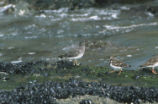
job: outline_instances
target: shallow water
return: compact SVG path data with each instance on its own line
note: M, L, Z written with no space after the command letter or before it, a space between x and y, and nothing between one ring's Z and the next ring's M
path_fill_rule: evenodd
M4 61L9 62L16 63L24 61L45 60L54 62L58 60L57 56L63 53L63 48L71 45L76 44L80 41L87 40L86 47L86 52L83 58L79 60L82 64L88 65L103 66L107 66L109 57L111 56L115 56L121 60L133 66L131 69L135 69L149 58L154 55L158 54L157 50L158 46L157 42L158 40L158 21L157 16L143 9L142 10L143 6L148 5L157 5L153 2L149 2L141 5L120 5L116 4L109 6L105 8L90 8L82 9L71 11L67 8L63 8L56 10L43 10L39 13L34 13L30 12L25 14L25 8L23 11L18 8L19 10L12 14L5 14L1 12L0 15L0 61Z

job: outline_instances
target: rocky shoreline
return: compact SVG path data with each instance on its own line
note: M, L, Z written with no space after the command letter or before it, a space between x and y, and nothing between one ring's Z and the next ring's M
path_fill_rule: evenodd
M108 98L115 100L119 102L131 104L131 103L138 104L142 103L143 102L149 102L153 103L154 102L158 102L158 88L146 88L142 87L124 86L117 86L109 85L105 83L101 82L87 82L81 81L74 79L70 79L70 80L63 82L48 82L40 84L35 82L27 84L26 86L22 86L15 89L11 91L1 91L0 94L0 103L3 104L40 104L38 103L45 104L57 104L56 99L65 99L71 97L82 96L86 95L97 96ZM86 103L84 104L88 104L90 103Z
M10 81L16 83L17 79L14 78L20 75L20 82L25 84L18 85L14 88L9 90L1 89L0 94L0 104L40 104L38 103L47 104L67 104L65 103L60 103L65 99L72 99L78 96L80 96L75 104L102 104L98 103L92 101L97 97L101 99L105 102L105 99L110 99L110 101L123 103L134 104L140 104L148 102L158 102L158 87L152 87L142 86L147 84L156 86L157 79L157 75L152 75L150 71L141 71L141 75L139 70L139 72L133 71L132 75L130 71L124 72L119 76L115 73L111 74L107 73L109 69L103 68L93 68L86 66L87 67L81 66L75 66L70 62L60 61L53 64L43 61L39 61L35 62L21 63L16 64L6 63L0 63L0 76L4 78L0 78L1 84ZM90 80L86 81L82 79L85 75L86 73L86 78L92 78L96 81ZM140 86L133 84L128 84L130 81L135 83L136 82L140 84L140 82L144 84ZM91 100L87 99L83 99L85 95L90 97L87 98L91 98ZM110 82L117 81L113 84ZM102 80L97 80L97 78L100 79ZM71 77L66 77L69 75ZM5 82L3 81L5 77ZM59 78L63 78L62 80ZM92 102L94 103L87 103Z
M105 7L115 3L122 4L131 4L140 3L140 4L142 3L149 2L149 0L33 0L35 1L29 0L25 0L22 2L27 3L31 6L29 7L32 8L39 10L46 9L54 9L65 8L69 8L71 10L83 8L94 7ZM6 0L8 1L4 1L8 4L18 4L16 3L21 2L21 0ZM150 0L153 1L155 0Z

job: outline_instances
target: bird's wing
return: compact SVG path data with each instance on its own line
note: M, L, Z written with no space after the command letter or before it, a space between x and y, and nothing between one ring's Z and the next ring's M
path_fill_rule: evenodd
M58 56L60 58L73 57L78 55L78 51L70 51L68 52L67 52Z
M113 60L113 64L116 66L124 67L128 67L128 65L118 60Z
M144 64L141 66L148 66L152 65L157 62L158 62L158 56L154 57L153 57L150 59Z
M70 46L64 47L62 50L66 52L67 52L76 48L77 46L73 44Z

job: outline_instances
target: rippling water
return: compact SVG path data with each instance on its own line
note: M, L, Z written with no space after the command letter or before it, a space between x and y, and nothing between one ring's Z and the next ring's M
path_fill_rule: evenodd
M2 10L4 6L0 8L0 60L9 62L16 63L24 61L43 60L52 61L52 62L57 61L57 56L61 54L64 47L72 45L77 43L82 40L87 40L85 56L80 60L79 60L82 64L100 66L104 66L108 64L108 60L109 56L115 56L120 59L134 66L130 69L134 69L144 62L149 58L154 55L158 54L157 49L158 51L158 21L157 16L145 10L140 8L143 5L120 5L116 4L103 8L90 8L82 9L71 11L67 8L63 8L56 10L41 10L40 13L25 13L26 9L23 10L19 8L16 11L16 15L15 13L9 14L4 14ZM156 4L148 3L150 4L154 5Z

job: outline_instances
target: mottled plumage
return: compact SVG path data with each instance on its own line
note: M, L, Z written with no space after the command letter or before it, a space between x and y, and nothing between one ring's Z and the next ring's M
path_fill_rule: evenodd
M63 60L71 60L69 61L76 60L82 58L85 52L85 40L84 42L80 42L78 46L74 47L73 46L70 50L69 48L69 52L68 50L66 53L59 56L58 57Z
M158 56L153 56L155 57L150 58L147 62L140 66L144 67L142 66L147 67L152 67L154 64L158 63Z
M122 68L129 67L131 66L129 65L128 65L112 57L110 57L110 66L114 71L111 72L118 71L119 71L119 75L122 71Z
M116 60L112 59L111 58L111 63L115 66L124 67L128 67L128 65L120 61L115 59Z
M155 67L157 67L158 65L158 56L153 56L155 57L150 58L147 62L140 66L144 68L146 67L148 68L152 68L152 72L153 74L157 74L156 70L155 72Z

